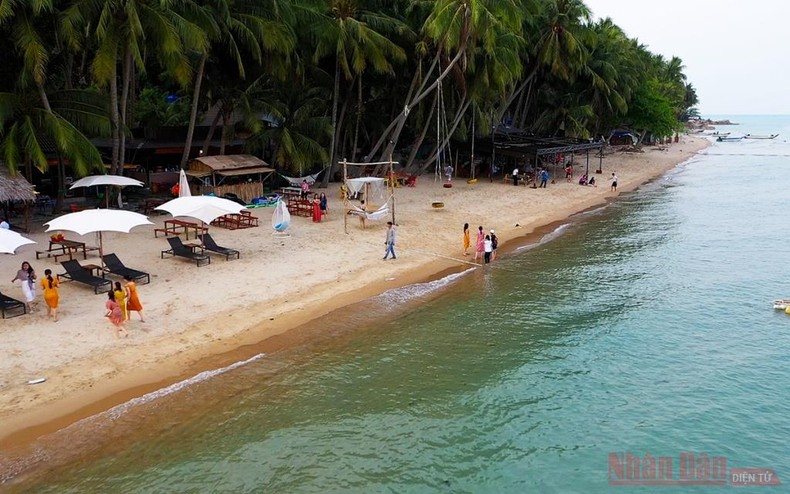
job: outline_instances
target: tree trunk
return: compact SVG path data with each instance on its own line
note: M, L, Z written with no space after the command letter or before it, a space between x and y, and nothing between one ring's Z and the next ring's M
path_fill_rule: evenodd
M118 109L118 87L116 73L117 69L114 65L112 71L109 82L110 100L110 115L112 135L112 145L111 166L114 171L118 165L119 160L120 138L120 117Z
M432 91L438 87L439 83L445 79L455 65L461 58L465 52L466 44L465 42L459 49L457 53L445 69L430 86L426 88L416 96L407 104L407 108L413 108ZM383 161L385 156L390 156L397 145L398 139L407 119L408 115L405 111L399 115L396 127L392 134L388 145L381 156Z
M430 126L429 124L432 120L435 109L437 105L439 95L439 91L437 89L434 99L420 135L413 145L405 166L406 169L410 169L418 151L423 142L428 130Z
M511 92L511 93L499 110L496 117L496 121L499 122L512 104L514 100L517 96L522 95L524 90L531 81L535 75L537 71L537 64L527 77L521 84L518 88Z
M336 61L334 83L333 94L332 117L332 139L330 144L329 159L327 170L322 179L322 186L327 187L334 168L335 158L335 145L337 138L337 117L339 93L339 83L340 71L339 60L336 55Z
M200 93L205 66L206 61L208 56L208 52L204 52L201 56L196 76L193 93L192 105L186 139L180 165L180 169L185 169L191 152L192 143L199 105L199 101Z
M430 159L421 167L421 174L425 172L429 166L431 166L436 160L438 156L438 151L443 148L448 144L461 121L466 111L471 104L471 100L467 101L462 101L458 111L455 117L452 125L444 139L432 150Z
M520 128L524 128L529 114L529 108L531 100L533 88L534 88L534 79L530 83L525 97L524 104L522 111L520 124Z
M362 103L362 73L358 77L358 82L357 86L358 90L357 101L357 111L355 124L355 128L352 152L352 162L356 162L358 145L359 133L360 125L363 112Z
M126 133L128 129L127 114L127 108L129 92L129 88L131 83L132 66L132 62L131 48L127 46L124 53L123 66L123 77L121 99L119 103L121 128L119 134L120 139L119 154L119 162L118 167L113 169L113 174L122 175L125 162Z
M202 156L207 156L207 155L211 140L212 140L222 114L221 107L216 113L202 147Z
M223 125L223 130L221 140L220 150L219 154L224 156L227 142L232 133L232 123L229 123L233 113L235 107L231 106L229 107L223 107L222 115Z
M73 81L74 59L74 52L69 51L67 55L66 62L64 69L65 75L64 85L66 90L73 90Z

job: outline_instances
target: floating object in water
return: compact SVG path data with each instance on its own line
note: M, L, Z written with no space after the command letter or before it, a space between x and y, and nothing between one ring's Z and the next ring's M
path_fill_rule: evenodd
M433 201L431 205L433 206L431 207L437 209L441 208L444 208L444 204L445 205L443 201Z
M789 306L790 308L790 299L779 299L773 301L773 308L777 310L786 310Z
M785 309L785 313L789 315L790 315L790 307L788 307Z
M27 384L33 385L34 384L39 384L45 382L47 379L44 377L40 378L34 379L28 381Z
M746 139L772 139L776 138L780 134L760 135L751 134L747 134L743 137Z

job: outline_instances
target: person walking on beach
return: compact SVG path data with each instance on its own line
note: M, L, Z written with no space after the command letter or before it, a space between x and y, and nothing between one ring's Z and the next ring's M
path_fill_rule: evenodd
M122 287L120 282L115 282L114 287L114 299L118 304L121 310L122 315L124 321L128 320L127 301L126 292Z
M547 169L543 169L540 173L540 178L541 180L539 188L546 188L549 177L549 173Z
M132 277L127 275L125 278L125 283L127 312L135 311L138 313L141 322L145 322L142 312L143 308L138 296L136 283L134 282Z
M479 226L476 241L476 250L475 254L474 261L477 261L478 257L482 258L484 251L484 242L485 236L483 230L483 226Z
M565 171L566 177L566 181L570 183L573 179L573 165L570 163L566 166Z
M385 243L386 247L385 255L383 259L387 261L388 255L392 254L392 260L397 259L394 248L396 241L396 231L393 224L390 220L387 224L388 229L387 230L386 239Z
M498 238L495 234L494 230L492 228L490 231L490 236L492 247L491 255L491 259L492 261L496 259L498 243Z
M612 182L611 187L611 191L616 191L617 189L618 182L618 178L616 174L613 171L611 179Z
M518 167L516 167L513 169L512 176L513 184L514 186L518 186L519 178L519 171Z
M449 164L445 167L444 171L447 181L447 182L451 182L453 171L453 167Z
M326 217L327 213L327 199L326 194L322 192L319 197L319 201L321 214L322 218Z
M109 318L116 330L116 338L120 338L121 336L128 337L124 324L124 319L121 307L116 300L114 291L110 291L108 294L108 299L105 305L107 312L104 316Z
M21 268L17 273L16 277L12 279L12 283L17 280L21 280L22 289L24 296L26 306L28 312L32 312L36 303L35 300L36 294L35 285L35 281L37 278L35 272L29 263L26 261L21 264Z
M469 225L468 223L465 223L463 229L463 249L464 247L463 255L468 255L468 250L471 244L470 238Z
M54 322L57 322L57 311L59 304L59 295L58 291L59 281L57 277L52 278L52 272L49 268L44 271L45 277L41 282L44 294L44 299L48 307L48 316L53 318Z
M490 263L491 259L491 255L493 250L491 239L489 235L486 235L484 239L484 263L486 264Z

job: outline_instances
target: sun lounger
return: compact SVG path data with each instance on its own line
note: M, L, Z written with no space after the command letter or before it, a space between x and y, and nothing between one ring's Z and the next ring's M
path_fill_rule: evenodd
M28 313L27 312L26 304L18 300L12 298L0 293L0 310L3 319L10 317L14 317Z
M60 262L61 264L66 271L66 273L61 274L60 277L65 279L79 282L93 287L95 294L107 292L112 289L112 284L109 280L100 277L94 276L88 271L80 265L78 261L74 260Z
M143 284L150 282L150 276L148 273L126 267L116 254L112 253L103 256L103 259L107 272L126 278L127 276L132 278L136 282Z
M240 254L237 250L224 247L218 246L210 234L206 233L207 234L200 235L201 240L205 249L205 250L219 254L225 256L226 260L228 260L234 256L237 260L240 256Z
M183 257L195 261L198 267L200 267L206 264L210 264L210 257L204 254L199 254L194 252L182 243L180 237L168 237L166 239L172 248L160 252L163 259L166 253L175 257Z

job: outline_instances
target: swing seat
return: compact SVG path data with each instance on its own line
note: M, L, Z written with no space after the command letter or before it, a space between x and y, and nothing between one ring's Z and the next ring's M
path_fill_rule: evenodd
M446 188L452 188L452 183L448 182L447 182L443 184L443 187Z

